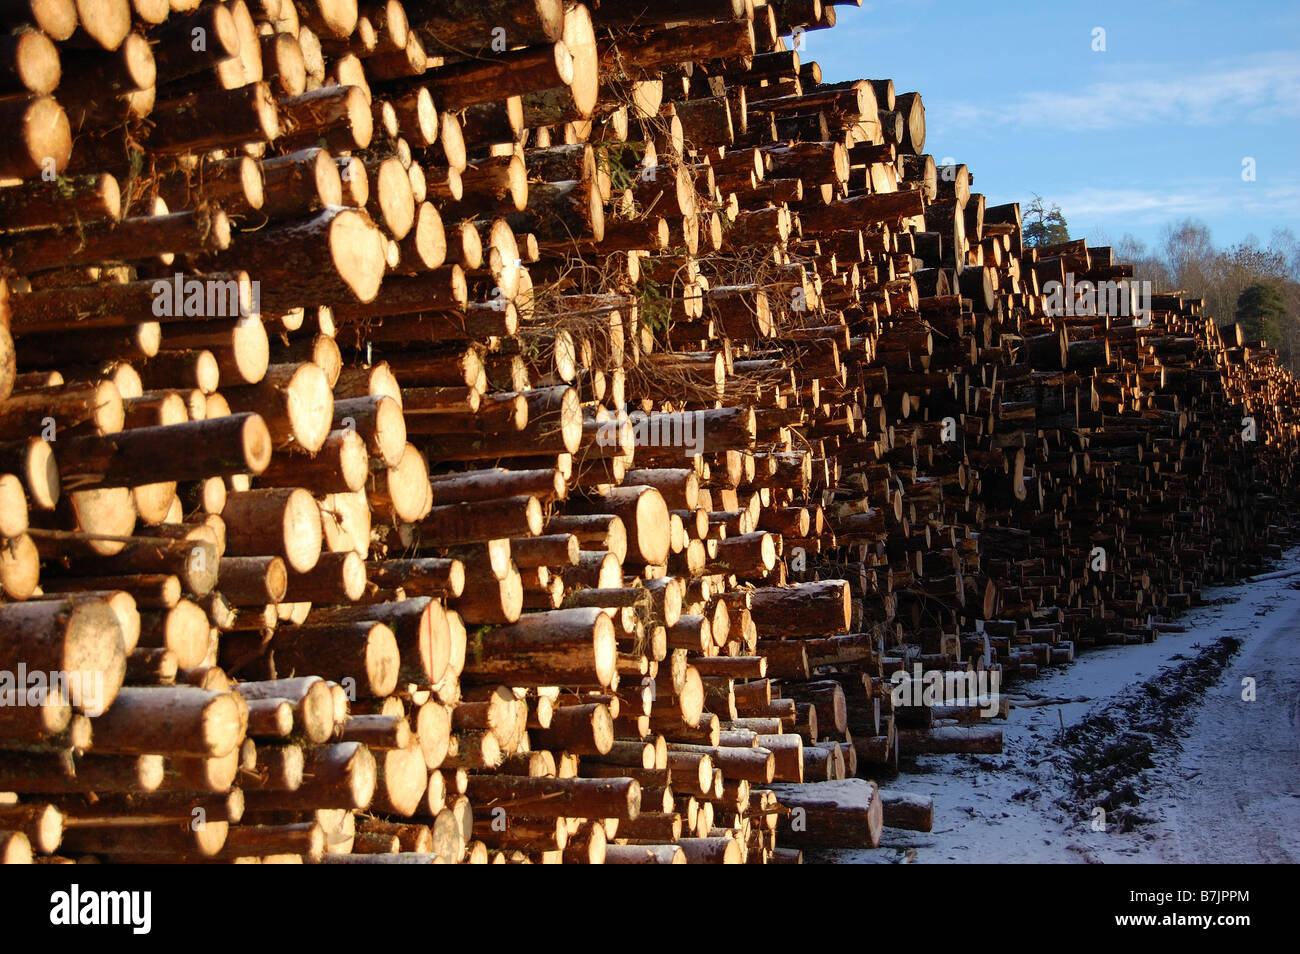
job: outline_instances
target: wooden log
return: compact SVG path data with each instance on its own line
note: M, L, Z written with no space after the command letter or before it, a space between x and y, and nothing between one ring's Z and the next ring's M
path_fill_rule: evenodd
M73 706L90 714L97 714L113 704L125 678L126 652L117 616L107 601L102 599L55 600L0 605L0 629L4 634L4 669L17 682L19 666L24 673L41 674L43 691L51 691L50 679L62 684L55 687L54 695L64 695ZM11 692L19 691L17 684L6 688ZM21 688L29 690L31 684L25 680Z
M21 178L37 176L45 172L56 174L65 167L71 154L72 139L68 119L61 106L51 96L37 95L7 97L0 101L0 116L6 128L19 130L18 135L8 138L0 151L0 176Z
M257 274L262 284L261 303L264 308L283 309L313 305L323 301L346 303L365 303L376 299L383 277L385 262L382 238L376 226L363 211L332 206L308 219L242 235L238 247L238 259L242 266ZM329 269L321 270L316 264L323 261L331 263Z
M770 787L785 808L793 813L780 819L779 837L790 846L805 847L844 847L873 848L879 845L883 822L881 801L878 787L875 782L859 779L846 779L809 785L774 784ZM803 811L799 816L792 814L797 810Z
M881 798L884 824L889 827L907 830L930 832L933 826L933 801L931 797L891 791L881 791Z
M228 495L223 517L227 525L227 552L232 556L280 556L295 572L306 573L316 565L321 553L322 533L319 507L309 493L300 488L268 488L238 492Z
M639 813L641 800L641 786L633 779L533 778L518 776L486 775L471 775L466 790L470 799L484 808L503 807L507 813L546 818L569 816L602 818L635 819Z
M195 480L209 477L262 472L271 456L271 435L262 419L256 414L246 413L205 420L151 427L137 427L109 436L70 437L59 444L57 457L61 480L70 490L92 486L137 486L147 480Z
M476 631L471 638L472 649L461 678L467 683L500 682L503 677L517 683L542 685L609 686L614 678L616 659L615 631L609 617L599 609L585 608L526 614L515 624Z
M996 754L1002 751L1002 729L992 726L949 726L933 728L927 731L899 730L898 739L900 749L910 754L962 752L988 754Z
M295 729L313 743L319 744L328 740L333 732L335 720L332 696L326 682L317 675L272 680L241 682L236 689L251 702L286 699L293 707Z
M377 776L375 756L364 746L353 741L314 747L307 750L303 784L293 792L249 792L246 797L249 810L313 811L324 808L361 809L368 807L374 795Z
M234 696L187 687L152 688L129 687L120 691L108 711L94 720L96 751L111 752L185 754L207 757L220 757L233 750L242 740L247 718Z
M262 379L254 385L224 389L223 395L233 411L259 414L264 421L276 448L298 447L307 454L314 454L323 447L332 429L333 399L326 374L317 364L307 362L299 364L288 363L271 365Z

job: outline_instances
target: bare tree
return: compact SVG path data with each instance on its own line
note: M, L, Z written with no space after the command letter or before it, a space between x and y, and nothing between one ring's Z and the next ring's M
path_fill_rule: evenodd
M1177 287L1188 290L1207 288L1217 277L1214 261L1217 255L1209 228L1202 222L1190 218L1163 228L1161 253Z
M1115 244L1116 257L1133 265L1135 278L1151 281L1156 289L1179 291L1204 300L1205 311L1223 325L1239 320L1252 339L1264 338L1270 346L1278 347L1285 364L1300 370L1300 242L1290 230L1275 230L1266 246L1251 234L1236 244L1221 249L1215 245L1209 228L1203 223L1189 218L1164 227L1158 246L1153 249L1129 233Z

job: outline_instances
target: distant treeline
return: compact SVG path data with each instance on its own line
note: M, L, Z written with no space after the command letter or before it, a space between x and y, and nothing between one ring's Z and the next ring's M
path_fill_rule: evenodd
M1300 240L1288 229L1275 230L1266 244L1251 235L1239 243L1220 248L1213 241L1209 228L1202 222L1188 219L1164 227L1160 242L1151 248L1128 233L1115 246L1117 260L1134 265L1136 278L1151 280L1156 290L1181 290L1205 300L1205 310L1221 325L1241 323L1246 339L1254 341L1262 340L1279 351L1283 363L1294 372L1300 372Z

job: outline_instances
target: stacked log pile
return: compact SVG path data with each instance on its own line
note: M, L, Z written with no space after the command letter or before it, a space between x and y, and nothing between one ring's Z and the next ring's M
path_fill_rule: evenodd
M1293 537L1298 391L1270 348L1214 323L1188 295L1154 295L1148 314L1118 316L1086 286L1133 277L1104 247L1024 248L1017 206L987 206L964 165L938 167L926 152L922 99L882 79L830 84L798 54L804 32L834 26L836 5L815 0L474 0L156 0L16 0L6 5L2 107L17 133L0 153L0 588L0 671L63 675L52 692L6 695L0 730L0 846L7 861L789 863L806 848L877 846L883 825L929 828L929 802L881 789L903 753L998 750L1006 702L893 706L896 677L924 670L1026 678L1090 645L1150 640L1209 583L1260 569Z

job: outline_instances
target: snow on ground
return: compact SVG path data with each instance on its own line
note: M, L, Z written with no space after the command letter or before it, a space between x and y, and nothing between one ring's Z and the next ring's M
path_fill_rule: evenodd
M1003 727L1004 753L996 756L948 755L922 757L883 788L929 795L935 799L935 831L923 833L886 829L880 850L827 852L807 859L840 863L921 862L1120 862L1294 862L1300 860L1300 574L1299 547L1287 553L1274 572L1254 582L1204 590L1206 603L1178 619L1186 633L1164 633L1154 643L1085 650L1074 664L1008 687L1014 706ZM1105 733L1130 742L1126 727L1131 721L1146 729L1152 709L1168 704L1178 736L1153 739L1153 764L1132 779L1136 802L1106 816L1106 831L1094 830L1094 803L1079 801L1078 776L1058 744L1064 730L1104 748L1112 738L1087 738ZM1241 640L1241 649L1203 695L1152 701L1151 692L1168 692L1179 676L1169 669L1189 670L1224 636ZM1243 700L1245 678L1254 679L1255 701ZM1140 822L1134 826L1123 822L1125 812ZM1109 728L1106 714L1122 716Z

